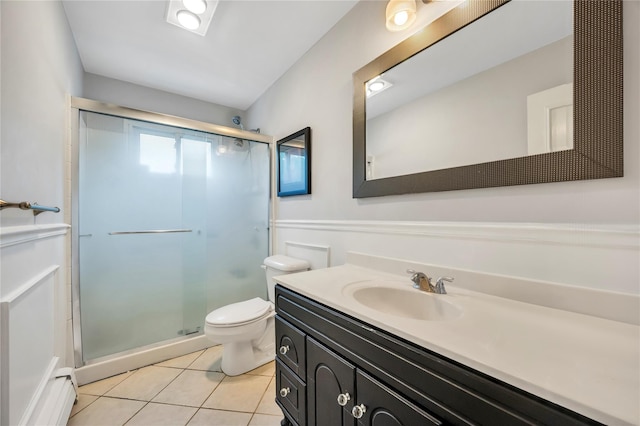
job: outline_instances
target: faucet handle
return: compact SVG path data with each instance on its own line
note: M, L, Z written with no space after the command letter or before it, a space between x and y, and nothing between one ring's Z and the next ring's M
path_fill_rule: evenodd
M446 277L439 277L436 282L435 287L436 293L441 294L446 294L445 286L444 285L444 281L451 282L455 281L453 277L448 277L444 276Z
M410 278L413 283L413 288L420 289L421 287L422 281L426 281L430 287L430 285L431 279L425 274L423 272L412 270L414 269L408 269L405 271L409 274L412 274L411 278Z

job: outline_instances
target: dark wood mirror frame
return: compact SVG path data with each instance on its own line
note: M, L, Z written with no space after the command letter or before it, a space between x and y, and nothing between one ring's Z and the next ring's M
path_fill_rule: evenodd
M277 193L278 197L311 194L311 127L307 127L286 137L278 141L276 145L277 179ZM288 144L294 141L303 141L303 147L294 147L303 154L304 158L303 164L304 168L301 172L301 181L286 181L283 171L283 163L281 157L281 153Z
M369 80L443 39L510 0L469 0L468 5L454 9L414 35L394 47L354 73L353 140L353 198L361 198L400 194L430 192L604 178L623 176L623 69L622 0L574 0L574 149L406 175L366 181L366 102L365 83Z

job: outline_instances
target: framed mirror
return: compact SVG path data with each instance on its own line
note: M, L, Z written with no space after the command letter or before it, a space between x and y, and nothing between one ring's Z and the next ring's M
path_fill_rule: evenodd
M623 176L622 55L622 0L577 1L468 0L354 73L353 146L353 198L360 198L409 193L430 192L614 177Z
M278 178L277 187L277 195L280 197L307 194L311 194L311 131L309 126L282 139L277 142L277 174Z

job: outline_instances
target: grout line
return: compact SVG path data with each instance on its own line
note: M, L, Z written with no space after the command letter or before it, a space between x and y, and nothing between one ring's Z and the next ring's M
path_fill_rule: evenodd
M161 393L169 386L175 381L176 381L178 377L179 377L184 373L185 369L181 369L182 371L177 375L168 383L160 390L154 395L152 396L148 402L150 402ZM161 368L170 368L168 367L158 367Z
M150 401L147 401L146 404L145 404L138 410L128 419L121 425L123 426L125 425L131 420L139 413L148 405L149 405Z
M70 419L78 414L94 403L103 396L90 395L88 394L84 394L82 395L89 396L94 396L97 398L91 402L71 416L68 418ZM81 394L78 394L77 397L79 400L79 395Z
M249 425L256 415L270 415L276 417L280 417L277 415L256 412L261 402L268 392L270 383L275 379L275 373L268 375L255 374L250 376L268 377L270 380L260 398L257 405L252 412L234 410L230 409L212 408L203 407L203 405L219 387L222 382L230 376L218 371L189 369L189 367L199 359L206 351L206 348L189 366L182 368L167 366L160 366L153 364L155 367L176 369L183 370L177 375L149 400L145 400L112 396L107 396L106 394L130 378L141 369L132 370L130 375L118 383L111 387L101 395L84 394L88 396L94 396L97 398L75 414L74 416L83 411L101 398L119 399L119 400L143 402L145 404L121 425L123 426L127 424L146 407L151 403L165 405L189 408L195 408L196 410L192 416L186 421L185 426L192 420L200 410L207 410L251 414ZM200 371L205 373L215 373L224 375L221 379L199 406L175 404L163 402L154 402L152 398L155 398L187 370L192 371Z
M184 426L187 426L191 421L197 414L201 409L202 408L196 408L196 410L193 414L186 422Z

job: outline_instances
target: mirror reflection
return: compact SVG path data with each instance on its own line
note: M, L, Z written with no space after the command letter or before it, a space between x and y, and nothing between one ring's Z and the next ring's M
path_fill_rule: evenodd
M513 0L366 83L366 180L372 180L563 150L573 149L573 1L535 1Z

